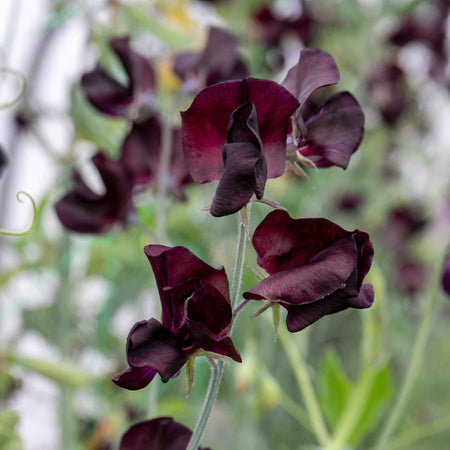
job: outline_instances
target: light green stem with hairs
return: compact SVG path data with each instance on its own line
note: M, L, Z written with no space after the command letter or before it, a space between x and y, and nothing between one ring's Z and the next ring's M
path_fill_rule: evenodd
M0 230L0 234L8 235L13 236L22 236L30 232L33 227L34 226L37 214L37 210L35 202L31 195L24 191L19 191L16 196L17 200L22 203L23 203L23 201L20 196L23 195L25 196L31 201L33 209L33 216L31 224L23 231L19 232L14 232L1 229Z

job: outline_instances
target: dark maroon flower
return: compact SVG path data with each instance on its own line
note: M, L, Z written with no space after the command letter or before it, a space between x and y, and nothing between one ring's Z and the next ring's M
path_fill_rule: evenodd
M406 86L406 79L403 71L395 62L387 65L381 66L374 70L368 80L368 87L374 103L379 110L382 118L385 123L390 126L394 126L398 121L407 107L409 102Z
M448 256L445 263L444 268L442 280L442 287L445 292L450 296L450 256Z
M2 174L3 170L7 163L7 159L5 154L2 148L0 146L0 175Z
M70 230L82 233L106 233L116 222L127 223L130 215L133 211L132 200L132 186L127 173L120 163L107 157L103 153L98 153L91 159L104 182L105 194L99 194L92 191L85 183L78 172L74 170L73 177L76 187L56 203L55 210L58 217L64 226Z
M296 99L283 87L272 81L250 78L244 80L228 81L211 86L201 91L195 98L190 108L182 114L182 139L184 153L190 174L197 183L206 183L223 178L223 183L219 186L213 209L215 215L224 215L232 213L248 202L254 193L260 198L263 194L266 178L280 177L286 171L286 139L290 117L299 105ZM265 175L265 165L267 165L267 175ZM222 196L226 193L228 199Z
M138 185L155 185L157 181L160 164L162 147L162 132L160 119L156 114L144 120L133 123L132 129L126 137L122 145L121 152L120 161L130 175L133 184ZM184 186L192 182L192 179L187 169L182 150L181 139L181 128L175 128L172 132L172 137L171 156L168 175L168 191L181 200L186 200Z
M332 56L323 51L315 49L303 49L300 54L299 62L289 70L283 84L299 101L301 108L297 114L296 121L297 129L293 130L293 141L288 148L288 156L297 152L313 161L317 167L328 167L334 165L345 169L348 165L352 154L357 150L362 140L364 132L364 115L360 106L354 97L348 92L339 92L330 97L312 114L307 116L303 107L312 93L319 88L337 83L340 77L338 68Z
M170 417L161 417L155 419L138 423L132 426L123 436L120 445L119 450L184 450L186 449L192 434L191 430L185 426L175 421Z
M342 191L337 194L334 201L338 209L343 212L355 212L359 211L364 202L364 197L361 193L354 191Z
M196 88L215 84L219 82L236 79L241 79L248 76L248 70L245 64L239 56L237 51L239 42L236 36L226 30L215 27L210 27L208 40L202 52L187 52L181 53L175 56L174 67L174 72L188 85L192 85Z
M232 314L230 303L227 277L223 268L215 269L204 262L184 247L168 247L157 245L148 245L144 250L152 266L161 300L162 308L161 323L154 318L136 323L129 334L127 342L127 358L130 367L113 378L114 382L122 387L133 390L144 388L158 372L163 382L167 382L171 378L176 376L188 359L197 355L200 350L226 356L240 363L242 359L227 335L230 329Z
M101 65L97 65L94 70L83 75L81 81L81 85L90 103L101 112L107 114L114 116L125 117L129 115L139 115L142 109L149 109L152 101L155 88L155 75L152 67L150 61L130 48L128 37L117 38L111 39L110 46L121 62L128 76L128 81L127 85L123 85L109 74Z
M397 284L400 290L410 295L414 295L422 290L427 280L427 268L419 261L414 258L408 256L406 257L402 257L395 268L395 273Z
M372 284L361 284L371 265L373 257L373 247L367 234L358 230L350 232L325 219L291 219L286 211L277 210L270 213L256 229L252 241L258 256L258 264L271 275L243 294L245 299L264 300L281 304L288 312L286 322L288 330L292 332L300 331L325 315L337 312L349 307L360 308L371 307L374 295Z
M302 41L305 46L309 45L313 39L314 33L315 20L304 7L300 15L295 17L281 18L277 17L272 11L269 5L263 5L255 14L255 19L259 26L259 33L263 41L270 47L275 47L279 45L282 37L288 34L294 34Z

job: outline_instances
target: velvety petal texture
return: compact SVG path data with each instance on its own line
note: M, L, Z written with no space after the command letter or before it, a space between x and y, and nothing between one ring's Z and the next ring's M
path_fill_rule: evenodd
M277 83L267 80L249 78L244 80L228 81L211 86L201 91L195 98L190 108L186 111L181 113L182 119L182 141L184 153L190 174L197 183L206 183L221 179L225 170L222 153L222 149L227 142L227 133L233 112L243 104L250 103L254 105L256 112L259 134L265 159L267 164L267 176L271 179L282 175L286 168L286 138L290 122L290 117L299 106L297 100L285 89Z
M288 310L287 325L290 332L299 331L325 315L343 310L348 307L365 308L372 304L374 295L372 286L362 282L371 265L373 257L373 247L367 234L357 230L350 232L325 219L292 219L286 211L277 210L270 213L256 229L252 241L258 256L258 264L271 275L243 294L245 299L264 300L279 303Z
M81 85L90 103L101 112L110 115L122 117L127 116L130 108L138 109L142 106L148 105L152 99L155 86L155 75L151 64L146 58L132 50L130 46L128 37L121 37L110 40L110 46L121 62L128 76L128 84L124 85L111 76L102 66L98 65L94 70L83 75L81 81Z
M294 95L298 100L301 106L305 103L309 96L318 88L338 83L340 78L339 71L334 59L329 53L317 49L305 48L300 53L299 62L289 70L287 75L282 85Z
M98 194L92 191L85 183L76 170L73 175L75 185L74 189L58 201L55 206L56 214L64 226L70 230L82 233L105 233L116 223L127 223L128 218L133 211L132 200L132 186L127 173L119 162L111 159L101 153L97 153L92 160L104 183L105 194Z
M192 52L180 53L175 57L174 66L174 72L184 81L189 81L196 78L198 87L204 78L207 86L223 81L244 78L248 76L248 70L244 62L240 59L237 51L239 42L236 36L226 30L212 26L209 31L208 39L204 49L200 52Z
M113 377L113 381L121 387L133 390L145 387L153 378L157 372L165 383L171 378L176 377L187 360L200 350L216 353L241 362L240 355L227 335L231 328L232 310L230 304L228 282L224 269L216 269L204 262L184 247L168 247L157 245L149 245L144 249L153 269L162 304L162 323L153 318L136 323L129 333L127 344L127 356L129 368Z
M123 436L120 445L119 450L184 450L186 449L192 434L191 430L185 426L175 421L170 417L161 417L154 419L138 423L132 426Z
M227 135L227 143L222 150L224 165L224 172L215 194L210 211L212 215L218 217L235 213L248 203L254 193L258 199L263 197L267 173L267 164L262 149L261 141L259 134L255 106L251 103L246 103L235 110L232 115Z
M134 122L130 131L122 143L120 161L129 174L134 185L156 185L157 181L161 158L162 130L161 122L158 116L154 115L138 122ZM185 190L185 186L191 183L192 179L187 169L182 150L181 141L181 129L175 127L172 132L172 141L171 155L168 173L167 186L168 191L180 200L186 200Z
M364 114L360 106L354 97L348 92L340 92L330 97L305 123L307 131L301 141L299 150L301 154L312 159L317 167L322 167L337 166L345 169L348 165L352 154L357 150L362 140L364 133Z

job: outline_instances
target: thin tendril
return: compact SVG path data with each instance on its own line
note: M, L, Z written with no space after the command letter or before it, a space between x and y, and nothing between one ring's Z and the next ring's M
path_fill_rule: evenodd
M20 83L19 89L17 94L13 99L8 102L2 103L0 105L0 110L5 109L11 106L12 106L20 100L24 93L26 88L26 79L24 75L20 72L16 70L9 68L0 68L0 73L8 73L18 78Z
M24 201L21 197L22 194L28 198L31 202L33 209L33 216L31 224L23 231L19 232L13 232L1 229L0 230L0 234L8 235L13 236L22 236L30 232L33 227L34 226L37 214L37 210L35 202L31 195L24 191L19 191L16 195L16 197L19 202L23 203Z

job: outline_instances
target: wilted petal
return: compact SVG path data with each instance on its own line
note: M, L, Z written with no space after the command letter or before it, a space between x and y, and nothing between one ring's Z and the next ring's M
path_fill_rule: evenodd
M263 146L263 150L267 163L269 178L281 176L285 170L286 137L288 130L290 117L299 105L295 98L281 86L271 81L249 78L245 80L219 83L202 90L196 97L188 110L181 113L183 122L182 131L183 149L189 170L194 180L199 183L205 183L221 179L224 169L222 154L222 149L226 142L228 125L233 111L243 104L249 102L254 104L257 116L259 133Z
M317 167L328 167L333 165L344 168L347 168L351 156L358 148L362 140L364 132L364 113L355 98L348 92L341 92L330 97L319 109L315 114L306 121L307 132L302 141L300 151L304 156L312 156Z
M130 390L138 390L143 388L147 386L153 379L157 373L156 370L149 367L131 367L115 375L111 380L120 387Z
M348 280L357 265L357 250L354 238L351 234L340 239L320 252L306 264L290 268L274 274L258 283L255 287L244 293L244 298L259 300L267 299L273 302L280 302L284 305L298 305L315 302L331 294L337 290L345 287Z
M282 84L288 90L297 98L301 107L310 95L318 88L338 83L340 76L339 71L333 57L329 54L321 50L306 48L301 51L298 63L290 69L285 79Z
M130 332L127 343L127 357L129 365L133 367L146 367L154 369L159 373L163 382L167 382L172 376L178 372L188 359L190 355L184 352L180 347L173 333L162 326L156 319L153 318L147 321L143 321L136 323Z
M268 273L272 274L308 263L315 255L342 237L346 236L350 233L329 220L320 218L304 219L292 219L286 211L276 210L268 214L255 231L252 242L258 256L258 265L264 268Z
M181 424L176 422L171 417L161 417L149 421L141 422L132 426L123 436L120 445L119 450L182 450L186 449L192 434L191 430Z

